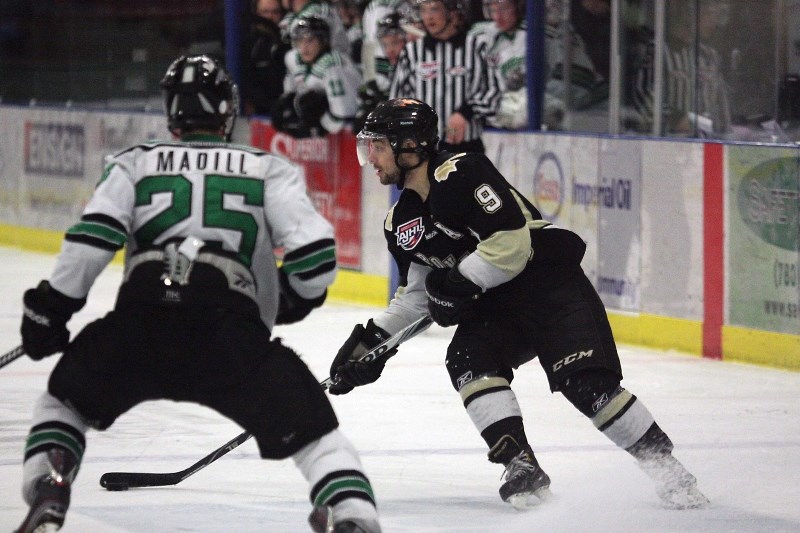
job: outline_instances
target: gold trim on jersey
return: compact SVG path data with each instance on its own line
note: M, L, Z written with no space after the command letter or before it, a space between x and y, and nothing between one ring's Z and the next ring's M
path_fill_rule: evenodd
M486 239L478 243L476 251L480 257L512 278L519 274L525 267L530 257L531 245L530 230L527 225L514 230L498 231Z

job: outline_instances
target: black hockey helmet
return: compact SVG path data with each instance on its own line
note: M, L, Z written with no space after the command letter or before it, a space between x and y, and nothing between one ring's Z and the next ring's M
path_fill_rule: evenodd
M313 37L319 39L324 48L330 48L331 36L330 24L323 18L312 15L298 17L292 24L290 32L290 37L292 41L302 38Z
M209 55L180 56L171 64L160 84L162 89L169 130L174 134L184 133L199 129L214 131L224 128L225 137L229 137L233 129L239 103L237 87L219 60Z
M363 127L357 138L357 146L359 162L362 166L366 164L370 141L384 137L388 140L396 159L400 153L416 153L430 155L436 152L439 139L438 131L439 127L439 118L435 111L427 104L419 100L408 98L397 98L379 103L376 107L367 117ZM417 145L413 147L403 147L403 142L408 140L414 141Z
M406 33L401 24L402 16L397 12L393 12L380 19L377 23L376 37L380 39L385 36L392 35L400 35L404 37Z

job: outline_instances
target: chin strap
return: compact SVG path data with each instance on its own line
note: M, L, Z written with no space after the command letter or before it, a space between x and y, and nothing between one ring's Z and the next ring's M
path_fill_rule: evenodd
M426 152L418 152L414 150L407 150L404 152L402 149L395 152L395 162L400 172L400 179L396 186L401 191L404 187L405 180L408 172L421 166L430 158L430 154ZM402 167L399 161L399 156L401 153L417 153L421 156L419 162L415 165L407 167Z

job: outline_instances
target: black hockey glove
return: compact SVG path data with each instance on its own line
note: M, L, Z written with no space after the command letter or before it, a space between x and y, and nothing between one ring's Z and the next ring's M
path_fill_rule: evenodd
M378 88L377 84L374 80L363 84L359 88L358 93L360 104L352 123L352 130L354 134L359 133L363 127L367 117L375 108L378 104L388 98L388 93L383 92Z
M291 286L289 282L288 276L282 268L279 270L280 292L279 308L275 323L279 325L295 323L303 319L314 309L322 305L326 299L327 291L317 298L309 299L304 298L297 293Z
M29 289L24 293L23 304L23 315L21 328L22 342L25 351L32 359L37 360L61 351L69 344L70 333L66 326L72 315L84 306L86 299L77 299L69 297L52 288L45 279L34 289Z
M294 98L294 105L296 114L307 124L312 127L322 128L320 121L322 117L328 109L328 102L325 93L318 91L310 90L299 94Z
M270 110L270 115L273 127L278 131L283 132L295 138L307 138L313 136L312 128L301 118L296 113L294 102L296 94L292 92L281 95L273 104Z
M458 324L465 312L469 310L482 291L480 287L463 276L456 266L449 270L436 269L429 273L426 279L426 290L428 297L428 307L432 319L441 326L446 327Z
M355 326L350 336L339 350L331 366L330 373L332 383L328 391L334 395L346 394L356 387L375 382L380 376L388 359L397 353L397 347L387 352L377 359L367 363L358 361L366 352L382 343L391 336L375 324L371 318L367 324L366 328L360 324Z
M376 81L372 80L360 86L358 90L358 96L361 103L362 107L374 109L380 102L388 99L388 93L380 90Z

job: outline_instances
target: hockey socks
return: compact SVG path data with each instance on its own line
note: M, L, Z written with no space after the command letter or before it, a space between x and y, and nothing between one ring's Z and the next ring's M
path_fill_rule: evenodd
M329 508L327 512L332 512L332 523L336 526L345 522L351 522L357 525L366 533L380 533L380 529L373 490L369 481L365 475L356 451L352 445L339 430L335 429L316 441L309 444L293 455L293 459L311 486L310 499L315 509L309 520L319 519L317 508Z
M597 413L592 419L595 426L613 442L630 453L637 460L640 467L655 483L657 494L668 507L678 509L695 508L705 506L709 500L698 490L696 479L672 454L673 443L655 421L652 415L637 397L621 387L617 392Z

